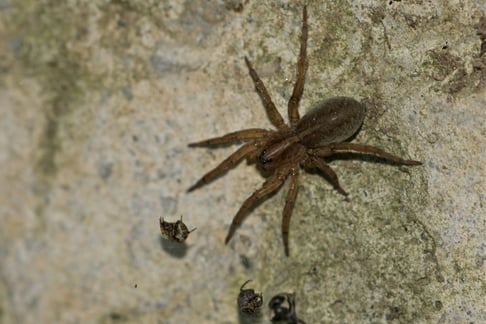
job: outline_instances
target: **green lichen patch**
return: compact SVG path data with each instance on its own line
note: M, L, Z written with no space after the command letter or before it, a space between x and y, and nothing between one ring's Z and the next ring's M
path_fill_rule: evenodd
M40 97L43 101L42 106L44 118L44 125L42 134L38 141L38 149L35 155L35 169L43 191L45 184L55 177L58 172L60 164L68 158L64 154L73 155L83 138L89 130L92 118L90 109L81 107L90 88L97 86L96 79L86 67L86 59L90 55L89 50L82 48L83 40L86 33L83 14L87 14L87 9L77 8L77 16L65 15L69 10L69 4L52 1L48 3L40 3L34 1L17 3L11 10L12 14L8 25L21 45L18 52L18 67L15 72L22 78L30 78L36 80L40 87Z

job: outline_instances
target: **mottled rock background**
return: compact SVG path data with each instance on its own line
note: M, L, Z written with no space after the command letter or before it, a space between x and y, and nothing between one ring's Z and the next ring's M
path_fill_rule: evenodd
M309 0L309 66L301 113L323 98L339 95L354 96L368 105L368 116L355 141L375 145L397 154L425 162L421 167L398 167L369 157L331 161L344 188L351 193L349 203L318 175L303 174L291 225L290 242L291 258L284 258L280 232L284 190L254 209L227 247L223 243L229 223L244 199L264 181L253 167L242 163L225 176L188 195L185 189L235 149L188 149L189 142L249 127L270 127L242 57L249 56L281 112L285 113L295 74L302 13L302 1L216 1L0 0L0 323L222 323L253 322L237 314L236 299L241 283L252 278L251 287L263 292L266 304L275 293L295 291L298 315L308 323L339 322L432 322L447 323L486 322L486 247L485 186L486 54L481 56L481 31L486 35L485 1L313 1ZM160 239L158 217L175 222L182 215L189 228L198 227L182 247ZM267 324L270 315L266 305L259 320Z

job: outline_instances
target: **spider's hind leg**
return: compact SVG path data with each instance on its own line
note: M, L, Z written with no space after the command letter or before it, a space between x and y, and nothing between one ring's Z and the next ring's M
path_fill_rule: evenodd
M334 171L325 161L320 158L316 156L310 155L310 158L305 165L306 168L316 168L323 173L324 177L328 180L339 193L345 196L348 196L348 193L343 189L339 183L338 176Z
M311 153L317 156L324 157L329 156L337 152L342 151L348 151L368 154L373 155L394 162L398 164L407 165L421 165L422 162L414 160L407 160L387 152L383 150L373 146L362 144L351 143L345 142L340 143L333 143L320 148L311 149Z

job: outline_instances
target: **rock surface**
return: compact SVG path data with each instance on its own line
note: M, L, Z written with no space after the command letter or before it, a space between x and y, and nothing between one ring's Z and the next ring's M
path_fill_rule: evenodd
M290 258L284 258L280 228L285 189L253 210L227 247L223 243L230 221L244 199L264 181L255 168L244 163L217 180L187 195L186 188L231 153L235 148L189 149L187 143L250 127L271 127L242 60L247 54L283 115L293 88L303 6L290 1L72 1L0 0L0 245L0 323L224 323L247 322L237 312L236 301L241 283L252 278L252 287L263 292L264 306L276 292L296 292L297 315L308 323L331 322L486 322L485 298L486 270L485 166L486 54L481 55L481 35L486 35L486 6L477 1L309 1L309 62L301 113L323 98L346 94L366 102L369 114L355 142L377 146L399 155L424 161L423 167L400 167L366 158L330 162L351 198L348 203L319 175L302 174L290 231ZM159 217L175 222L181 215L189 228L198 227L182 246L160 238ZM266 308L260 320L265 324L271 316Z

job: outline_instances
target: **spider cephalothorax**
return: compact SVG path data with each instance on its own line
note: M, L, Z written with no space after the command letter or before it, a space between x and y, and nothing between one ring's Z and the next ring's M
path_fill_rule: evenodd
M299 170L302 168L306 170L317 169L327 178L339 193L348 195L340 185L336 174L323 158L330 156L339 151L349 151L370 154L404 165L420 165L418 161L404 159L368 145L345 142L359 130L364 120L366 109L364 105L350 97L334 97L320 102L301 118L298 111L298 107L303 91L306 70L307 66L306 47L308 29L306 6L303 10L303 21L296 80L293 91L288 103L289 124L287 125L275 106L262 82L246 56L245 61L256 89L261 98L270 120L277 130L254 128L237 131L218 137L190 144L191 148L225 144L237 141L245 141L243 145L215 168L207 173L187 191L191 191L205 184L246 158L251 163L255 163L268 177L262 186L246 199L233 219L225 243L229 241L248 210L259 200L275 192L290 178L290 183L283 212L282 231L285 254L289 255L288 243L289 221L297 194Z

